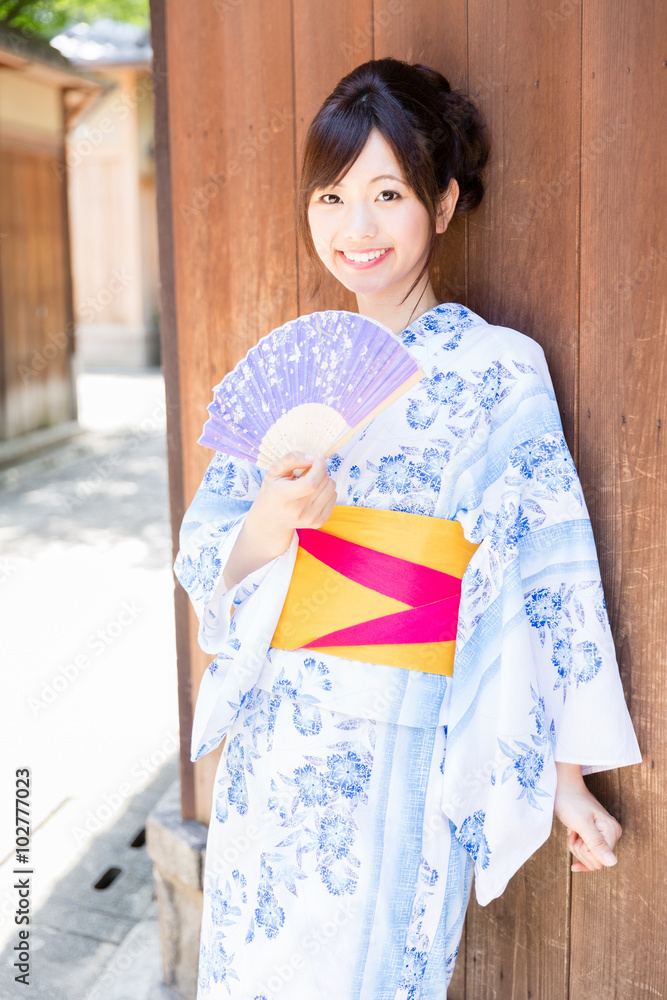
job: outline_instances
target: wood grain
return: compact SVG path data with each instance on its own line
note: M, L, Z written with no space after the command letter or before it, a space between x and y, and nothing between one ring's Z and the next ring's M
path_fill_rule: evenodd
M187 6L170 0L165 4L172 218L181 441L185 506L191 501L213 453L197 445L214 387L259 338L297 313L295 240L293 226L294 178L294 129L290 0L209 3L198 7L196 18ZM204 756L194 767L196 819L208 823L218 751ZM195 611L190 607L189 650L190 693L193 705L203 673L210 659L198 647Z
M667 593L667 511L664 424L667 407L667 360L665 348L665 267L667 252L664 209L667 154L664 131L666 80L664 40L667 35L667 8L660 2L606 4L599 0L583 6L581 256L581 356L579 434L583 486L598 545L603 583L625 691L645 763L592 777L588 784L624 827L616 868L592 875L574 875L571 938L570 1000L645 1000L667 996L666 896L664 871L667 819L665 727L667 716L667 637L665 613Z
M66 193L63 189L64 152L61 146L20 143L4 131L0 139L0 276L2 323L4 330L2 369L2 437L9 438L76 417L76 397L71 366L73 335L71 290L68 254L68 226Z
M577 218L579 182L576 159L579 137L579 13L575 11L554 29L548 19L549 2L527 5L511 0L491 6L477 2L468 5L468 49L470 79L481 81L472 89L489 124L493 149L488 173L489 187L481 210L469 225L469 305L490 322L514 328L538 341L545 350L568 443L577 460L574 436L577 374ZM468 914L466 998L563 1000L567 995L569 923L569 870L562 826L555 820L553 836L512 880L502 897L483 909L473 902Z
M293 0L294 32L294 86L295 90L296 152L295 173L298 181L305 137L308 126L321 105L342 77L358 65L372 58L373 31L374 27L372 0L347 0L334 4L315 4L308 0ZM308 259L303 247L298 247L299 314L303 314L326 308L336 308L357 311L356 298L327 272L322 276L320 291L311 295L313 265Z
M664 621L667 592L664 433L666 414L664 189L665 5L655 0L620 0L619 4L505 0L350 0L327 6L308 0L224 0L190 10L173 0L153 0L153 10L166 21L168 145L173 243L173 286L163 290L172 303L174 339L166 364L179 367L168 388L170 474L180 481L171 492L177 526L211 456L196 445L212 387L264 332L294 316L323 307L355 308L353 299L330 279L315 299L306 297L308 266L296 244L293 209L303 138L310 118L343 74L369 58L389 55L434 65L456 86L468 87L489 125L493 145L484 203L467 221L454 220L440 247L434 282L442 300L464 302L490 322L517 329L544 347L568 443L581 477L593 526L625 691L646 764L591 778L588 783L624 825L617 870L573 876L558 820L551 838L512 880L502 898L481 909L472 901L449 1000L640 1000L665 996L665 726L667 718ZM191 708L207 659L198 648L196 618L184 599L178 621L180 690ZM191 798L197 818L207 823L217 752L195 765Z

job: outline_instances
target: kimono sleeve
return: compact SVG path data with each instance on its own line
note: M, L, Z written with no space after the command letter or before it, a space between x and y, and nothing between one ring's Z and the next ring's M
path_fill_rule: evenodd
M195 707L191 743L191 761L216 748L233 723L259 677L289 586L298 545L296 532L287 551L248 575L235 586L226 590L223 571L252 504L259 492L264 473L251 463L216 452L184 517L179 534L179 550L174 563L174 573L189 596L199 620L198 643L204 651L216 655L202 678Z
M479 544L463 576L443 783L442 809L457 826L457 836L474 857L477 900L483 905L500 894L513 874L550 835L556 784L556 761L582 764L584 773L642 762L641 756L624 697L604 597L594 538L579 478L566 443L543 349L529 338L521 338L521 361L511 363L512 351L499 365L506 374L515 373L498 392L487 425L470 448L466 472L461 481L458 515L467 538Z

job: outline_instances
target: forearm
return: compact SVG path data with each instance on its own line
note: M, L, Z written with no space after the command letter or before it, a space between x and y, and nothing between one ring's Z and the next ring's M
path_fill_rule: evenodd
M584 784L581 765L578 764L564 763L556 761L555 763L557 774L557 780L558 786L571 785L579 785Z
M239 583L248 574L272 561L275 557L285 552L291 543L294 531L271 531L263 527L251 508L228 559L223 572L224 583L227 590Z

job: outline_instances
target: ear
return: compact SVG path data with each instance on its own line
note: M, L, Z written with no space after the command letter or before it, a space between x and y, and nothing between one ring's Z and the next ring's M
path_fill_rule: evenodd
M446 191L441 197L440 206L436 226L436 233L444 233L447 228L455 209L458 199L460 191L458 183L452 176Z

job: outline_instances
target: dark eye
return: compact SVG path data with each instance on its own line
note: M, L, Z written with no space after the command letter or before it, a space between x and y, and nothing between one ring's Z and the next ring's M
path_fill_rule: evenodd
M331 201L325 200L330 198L339 199L337 195L331 194L325 194L321 196L321 200L326 204L336 204L336 201Z
M382 191L378 197L383 201L392 201L397 199L401 197L398 192L389 190L384 190L386 191ZM383 195L390 195L390 198L383 198Z

